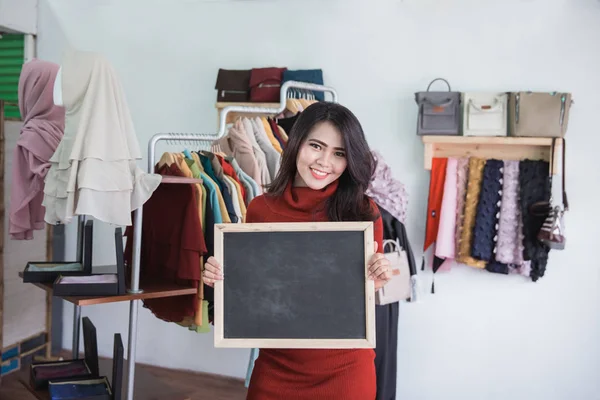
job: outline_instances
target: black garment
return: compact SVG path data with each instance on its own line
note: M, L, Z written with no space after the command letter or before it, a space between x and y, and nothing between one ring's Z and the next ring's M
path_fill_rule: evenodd
M485 269L488 271L493 273L504 274L506 275L509 274L509 266L506 264L493 260L486 265Z
M299 111L296 115L286 118L281 118L276 120L277 124L283 128L287 135L289 140L289 138L290 134L293 127L293 126L301 113Z
M549 248L538 240L537 236L546 218L533 215L530 211L530 207L536 202L549 201L551 190L548 178L549 170L549 162L543 161L524 160L519 163L519 183L520 197L519 199L523 222L524 246L524 260L531 260L531 271L530 276L533 281L537 281L539 278L544 276L545 271L548 260Z
M397 360L398 323L399 313L399 303L392 303L384 306L376 306L376 356L375 361L376 373L377 391L376 400L396 400ZM383 228L383 240L398 240L400 244L406 253L408 261L411 276L417 274L417 269L404 224L398 220L382 207L378 206L382 218Z
M378 205L379 211L382 217L383 229L383 236L384 240L394 240L398 238L400 244L405 251L406 252L411 276L417 274L417 269L414 257L408 238L404 224L398 220L382 207Z
M488 262L493 260L494 255L496 228L500 207L502 193L503 161L491 159L486 161L483 173L483 178L481 186L481 191L477 207L473 236L471 252L471 256L476 259Z
M376 353L375 362L377 391L376 396L376 400L396 400L397 362L398 323L399 311L399 304L398 302L381 306L377 304L376 309Z

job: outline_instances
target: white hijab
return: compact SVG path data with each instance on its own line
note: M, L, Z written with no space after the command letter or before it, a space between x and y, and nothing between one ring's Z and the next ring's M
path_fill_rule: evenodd
M52 224L69 222L74 215L88 215L104 222L124 226L131 225L131 212L144 204L160 183L161 175L144 173L134 160L142 159L136 134L122 87L112 66L98 53L76 51L67 53L62 64L62 92L65 111L65 135L50 160L51 166L46 178L44 191L45 221Z

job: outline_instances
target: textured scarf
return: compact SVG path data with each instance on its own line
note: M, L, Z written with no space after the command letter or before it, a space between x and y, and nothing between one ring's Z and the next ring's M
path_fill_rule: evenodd
M377 164L374 175L365 193L374 200L380 206L390 212L391 215L404 224L406 219L408 196L404 184L393 178L391 168L385 162L382 155L376 151L371 151Z
M44 181L50 165L49 160L55 151L63 135L64 130L65 112L64 108L54 105L53 98L53 88L59 66L49 62L35 59L23 65L19 81L18 92L20 113L23 119L23 126L13 154L12 179L10 194L10 201L9 232L13 240L33 240L33 230L40 230L44 228L44 209L42 205Z

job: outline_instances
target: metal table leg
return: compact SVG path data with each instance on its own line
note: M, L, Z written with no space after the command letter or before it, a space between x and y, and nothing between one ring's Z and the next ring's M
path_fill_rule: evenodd
M72 359L77 359L79 356L79 341L81 326L81 306L75 305L74 304L73 324L72 354ZM84 242L84 230L86 219L85 215L78 215L77 236L77 249L76 260L81 263L83 262Z
M134 300L130 302L129 328L128 347L128 378L127 393L126 400L134 400L134 394L135 368L136 356L137 334L138 306L139 300Z
M72 358L76 360L79 356L79 343L81 323L81 306L75 305L74 304L73 325L73 331L72 354Z
M132 300L130 303L129 324L128 347L128 379L126 400L134 400L134 395L135 366L136 358L137 333L138 311L139 300ZM134 229L133 244L131 282L129 293L140 293L144 291L139 289L139 278L141 254L142 224L143 210L141 206L135 211L134 218Z

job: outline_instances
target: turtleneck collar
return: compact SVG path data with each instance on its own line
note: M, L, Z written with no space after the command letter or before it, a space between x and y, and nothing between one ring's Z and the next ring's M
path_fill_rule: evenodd
M321 190L315 190L308 187L296 187L292 186L292 182L288 183L282 196L275 197L268 200L272 209L277 213L289 216L296 219L305 219L309 221L318 216L322 218L325 217L324 205L326 200L336 192L340 180L336 180Z

